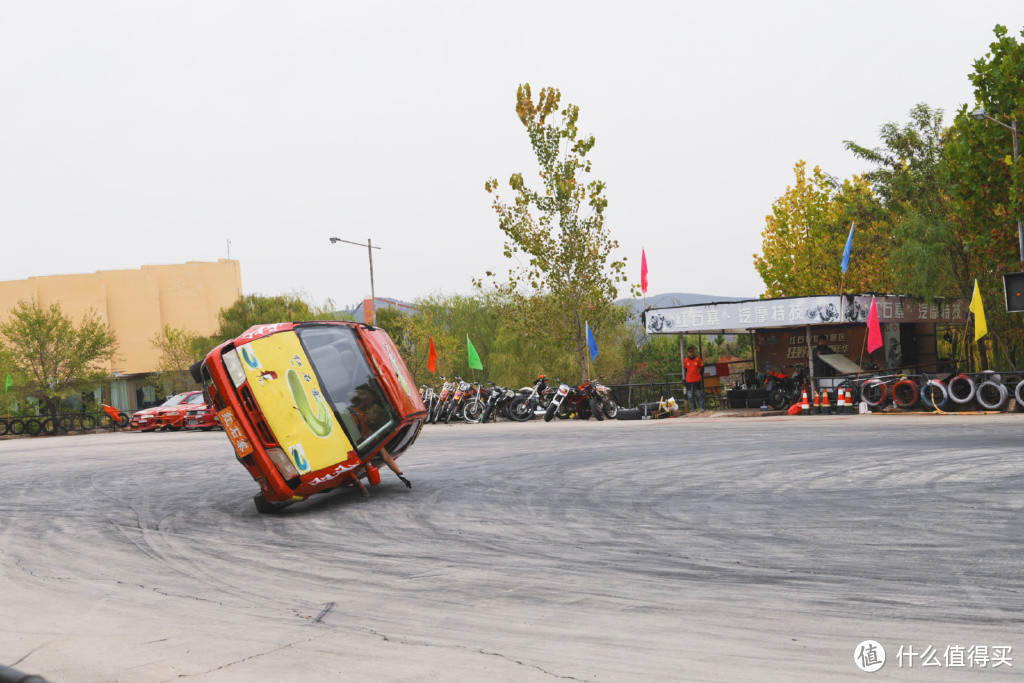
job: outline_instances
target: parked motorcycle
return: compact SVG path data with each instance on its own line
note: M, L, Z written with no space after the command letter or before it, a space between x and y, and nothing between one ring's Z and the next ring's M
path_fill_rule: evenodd
M538 408L547 408L552 392L546 381L546 376L541 374L530 389L521 391L520 395L515 398L509 406L509 415L514 421L524 422L534 417L534 411Z

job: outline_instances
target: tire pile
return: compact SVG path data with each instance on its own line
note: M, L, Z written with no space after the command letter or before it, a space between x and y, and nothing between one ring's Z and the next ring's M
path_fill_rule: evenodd
M113 422L109 415L102 413L93 414L83 413L63 415L57 418L40 416L18 417L0 417L0 436L49 436L74 432L85 432L100 428L113 428Z
M956 412L973 410L988 411L1006 410L1011 404L1009 399L1015 399L1016 406L1024 406L1024 376L1013 373L1004 374L987 372L970 374L963 373L943 379L931 378L925 375L894 378L871 378L862 383L860 392L863 401L874 410L882 409L890 405L902 410L922 409L931 411Z

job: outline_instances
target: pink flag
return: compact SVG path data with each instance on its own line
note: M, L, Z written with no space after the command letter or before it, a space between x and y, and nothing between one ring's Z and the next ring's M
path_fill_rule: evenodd
M641 292L646 293L648 289L648 268L646 258L645 250L642 250L641 273Z
M873 296L867 319L868 334L867 343L867 349L870 354L884 345L880 327L875 299Z

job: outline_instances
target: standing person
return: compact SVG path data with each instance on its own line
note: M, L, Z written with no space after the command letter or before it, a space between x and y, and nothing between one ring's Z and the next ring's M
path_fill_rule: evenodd
M687 399L690 410L693 410L695 406L695 393L699 400L699 409L703 412L705 408L705 400L702 382L703 378L702 372L704 365L702 359L696 356L696 348L690 345L687 349L687 355L683 360L683 364L685 372L685 376Z
M828 337L821 333L817 338L816 345L813 350L813 368L815 378L826 377L830 377L835 375L834 368L819 357L823 354L834 354L835 352L832 348L827 345Z

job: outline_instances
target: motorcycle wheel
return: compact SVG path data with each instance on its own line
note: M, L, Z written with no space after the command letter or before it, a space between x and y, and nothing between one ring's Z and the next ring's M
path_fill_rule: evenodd
M604 416L610 419L616 419L620 408L614 399L609 398L604 402L603 409Z
M481 422L484 410L481 403L474 401L466 406L463 411L463 416L466 423L477 423Z
M451 420L457 413L460 407L455 404L451 404L445 412L443 420L445 424L449 424Z
M480 422L482 423L486 423L488 422L493 411L493 405L489 404L484 410Z
M599 401L594 398L589 399L590 411L597 420L600 421L604 420L604 414L601 406Z
M529 400L525 397L520 396L513 400L509 407L509 415L512 420L519 422L524 422L529 420L532 416L532 410Z
M788 393L780 387L776 387L770 392L769 403L774 410L786 410L790 404L790 397Z
M545 411L544 418L544 422L550 422L553 420L556 411L558 407L555 403L551 403Z

